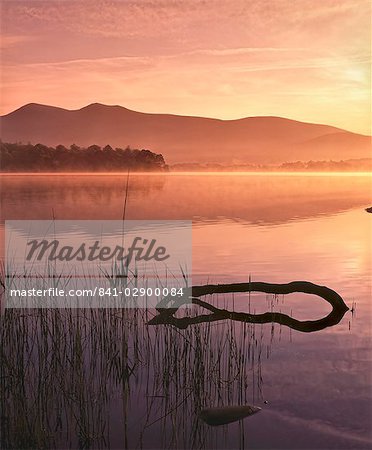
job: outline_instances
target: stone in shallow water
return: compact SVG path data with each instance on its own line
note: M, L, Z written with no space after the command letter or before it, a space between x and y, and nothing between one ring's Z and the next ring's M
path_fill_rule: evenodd
M367 211L365 212L372 213L372 207L369 207L364 210Z
M213 426L217 426L226 424L241 420L260 411L262 409L259 407L247 405L243 406L232 406L209 408L203 409L200 413L199 417L207 424Z

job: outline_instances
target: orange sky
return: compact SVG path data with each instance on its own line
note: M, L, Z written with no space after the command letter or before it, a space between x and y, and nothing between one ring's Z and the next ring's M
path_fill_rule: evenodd
M226 119L257 115L275 115L311 122L326 123L366 134L371 134L370 65L371 55L370 0L192 0L176 1L172 0L58 1L2 1L2 70L1 113L6 113L26 103L35 102L71 108L79 108L93 102L122 105L135 110L216 117Z

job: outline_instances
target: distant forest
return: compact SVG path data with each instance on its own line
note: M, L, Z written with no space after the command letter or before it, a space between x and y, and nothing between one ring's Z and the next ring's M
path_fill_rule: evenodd
M251 164L239 164L227 165L211 163L207 164L194 163L175 164L170 166L170 170L175 171L206 171L210 172L214 171L219 172L233 171L250 172L323 172L372 172L372 158L364 158L362 159L353 159L337 161L327 160L329 161L306 161L286 162L277 165Z
M7 143L0 142L0 171L5 172L117 172L130 170L131 171L167 171L168 167L165 162L162 154L156 154L148 150L142 150L132 149L128 147L124 149L120 148L113 148L107 144L104 148L97 145L92 145L86 148L80 147L76 145L72 145L68 148L62 145L55 147L50 147L41 144L31 145L33 144Z
M109 145L102 147L95 145L87 147L80 147L74 144L67 148L62 145L51 147L41 144L4 143L0 141L0 172L114 172L139 171L228 171L261 172L269 172L284 171L288 172L317 171L372 171L372 159L368 158L360 159L352 159L340 161L306 161L286 162L276 165L252 164L247 163L243 164L191 163L181 163L167 166L162 155L154 153L149 150L142 150L127 148L113 148Z

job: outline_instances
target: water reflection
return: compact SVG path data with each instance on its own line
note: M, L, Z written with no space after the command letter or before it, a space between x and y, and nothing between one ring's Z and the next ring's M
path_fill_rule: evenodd
M208 176L164 175L131 175L129 181L129 194L126 210L126 218L131 219L193 219L195 223L209 221L218 221L225 218L257 224L278 224L300 219L335 213L357 207L364 207L369 204L370 178L361 176L354 177L300 176L241 175L225 176L212 175ZM126 174L102 176L88 175L19 176L8 175L0 177L2 194L1 214L3 219L91 219L122 219L126 184Z
M365 448L371 445L371 353L370 349L371 305L370 297L371 249L370 216L363 210L370 205L370 179L366 177L205 176L166 176L130 177L126 217L133 219L193 219L193 284L229 283L233 280L247 282L249 278L279 283L297 279L328 286L340 294L347 304L357 303L357 316L350 327L350 315L340 310L331 318L338 326L331 326L327 302L317 298L301 301L308 294L285 295L277 294L281 312L301 323L322 321L322 329L312 334L286 326L282 319L267 324L236 320L202 321L180 329L168 323L157 326L147 326L161 311L85 310L7 310L0 318L0 376L1 446L7 448L332 448ZM54 177L2 177L2 219L122 219L126 176ZM262 412L243 422L212 429L200 420L199 413L206 408L248 404L261 406ZM246 309L247 299L231 293L218 295L223 304L208 301L209 311L203 308L202 315L213 315L210 304L223 312L256 315L272 308L259 298L262 310ZM201 303L191 305L189 318L198 317L207 300L194 296ZM172 317L183 319L179 310Z

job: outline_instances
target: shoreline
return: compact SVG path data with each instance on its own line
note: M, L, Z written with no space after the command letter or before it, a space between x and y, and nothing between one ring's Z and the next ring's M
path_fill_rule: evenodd
M335 172L319 171L317 172L307 171L298 172L292 171L215 171L154 171L139 172L134 171L129 173L130 176L156 176L160 175L171 176L200 176L255 176L364 176L362 177L372 176L372 171L368 172L364 171L353 171ZM129 172L125 171L126 172L0 172L0 177L21 176L89 176L127 176Z

